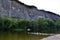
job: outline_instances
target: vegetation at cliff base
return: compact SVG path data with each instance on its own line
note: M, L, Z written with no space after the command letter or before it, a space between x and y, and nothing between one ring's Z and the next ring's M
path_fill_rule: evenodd
M9 31L22 32L27 32L25 33L30 32L34 32L47 33L60 33L60 20L58 20L54 21L42 18L40 18L40 19L36 21L28 20L20 20L18 21L14 19L10 20L7 18L1 18L0 16L0 31Z

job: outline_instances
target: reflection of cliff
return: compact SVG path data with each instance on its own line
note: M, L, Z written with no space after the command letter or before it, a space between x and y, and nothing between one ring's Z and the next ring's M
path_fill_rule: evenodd
M1 17L3 12L3 14L7 14L9 17L10 18L14 16L17 18L15 19L23 19L32 20L36 20L41 17L52 20L55 20L60 19L60 16L54 13L47 11L42 10L38 10L35 6L29 6L24 4L24 3L14 0L0 0L0 15Z

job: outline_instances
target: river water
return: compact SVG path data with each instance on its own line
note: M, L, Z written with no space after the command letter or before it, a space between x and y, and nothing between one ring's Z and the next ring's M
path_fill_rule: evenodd
M4 32L2 33L0 33L0 40L39 40L48 36L36 35L32 34L20 33L12 32L14 33L7 32L9 33Z

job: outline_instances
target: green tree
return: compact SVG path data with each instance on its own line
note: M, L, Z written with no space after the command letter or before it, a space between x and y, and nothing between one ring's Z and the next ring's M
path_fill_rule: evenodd
M55 25L57 31L55 32L60 33L59 30L60 32L60 20L56 20Z
M42 18L41 17L38 21L39 28L40 30L38 31L43 32L47 32L48 27L47 24L48 26L48 21L46 19Z

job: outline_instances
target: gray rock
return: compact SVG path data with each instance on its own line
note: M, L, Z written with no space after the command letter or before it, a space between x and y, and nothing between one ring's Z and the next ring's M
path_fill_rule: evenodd
M6 15L11 19L13 18L11 17L16 17L16 19L20 19L33 20L37 20L42 17L46 19L52 20L56 20L60 19L60 16L54 13L47 11L43 10L39 10L34 6L29 6L23 3L18 1L19 0L0 0L0 16L4 17Z

